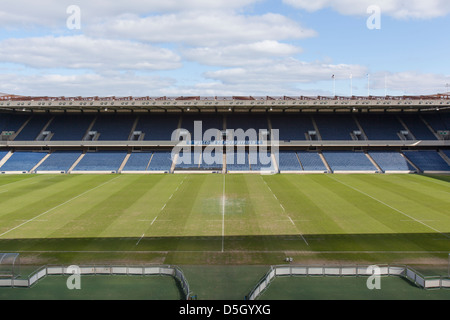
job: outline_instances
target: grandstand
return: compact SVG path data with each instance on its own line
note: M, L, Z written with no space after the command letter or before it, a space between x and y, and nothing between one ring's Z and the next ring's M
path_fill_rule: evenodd
M318 173L361 172L374 173L401 172L405 173L450 172L449 160L450 136L450 98L444 95L413 97L274 97L256 98L252 97L132 98L83 98L13 97L0 101L0 173L41 173L50 172L73 173L112 173L200 172L220 171L227 172L256 172L266 168L274 172ZM189 161L180 162L184 153L173 157L172 150L181 139L184 144L183 152L188 152L190 142L198 148L188 156ZM215 146L214 163L206 163L201 151L211 144ZM231 138L226 147L218 147L224 137L240 131L244 136ZM268 154L263 151L260 155L250 150L251 146L268 147ZM274 160L269 166L260 162L264 157ZM198 121L201 125L201 131L195 132L194 125Z

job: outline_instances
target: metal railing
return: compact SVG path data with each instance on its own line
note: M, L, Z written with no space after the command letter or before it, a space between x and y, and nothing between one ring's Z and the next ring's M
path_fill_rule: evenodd
M251 300L257 299L269 286L274 279L278 277L291 276L371 276L373 271L369 271L371 266L367 265L341 266L312 266L290 265L282 265L278 266L271 266L270 270L266 274L258 283L251 292L247 295L246 299ZM424 276L419 272L408 266L388 265L377 265L379 271L378 276L396 276L404 278L421 288L426 289L431 289L450 288L450 278L445 276Z
M149 276L160 275L173 277L179 284L183 291L185 300L190 298L190 287L181 269L176 266L166 265L161 266L78 266L81 275L119 275L142 276ZM69 266L43 266L34 272L25 279L16 278L0 279L0 287L17 287L28 288L32 286L37 282L47 276L56 275L72 275L73 273Z

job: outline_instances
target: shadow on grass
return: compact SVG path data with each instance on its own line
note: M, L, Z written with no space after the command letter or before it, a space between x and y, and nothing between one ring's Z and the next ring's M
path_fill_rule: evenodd
M425 174L424 176L429 178L436 179L441 181L450 182L450 171L448 175L438 174L434 175L430 174Z
M336 234L298 235L224 236L149 237L137 238L132 237L116 238L62 238L40 239L8 239L0 240L0 252L9 252L45 254L49 255L56 254L76 255L81 253L102 254L106 255L117 253L121 254L125 257L134 253L152 253L165 255L169 253L243 253L268 253L272 252L283 253L289 252L306 253L335 253L346 254L371 253L375 254L392 253L408 253L448 255L450 251L450 233L397 233L395 234Z

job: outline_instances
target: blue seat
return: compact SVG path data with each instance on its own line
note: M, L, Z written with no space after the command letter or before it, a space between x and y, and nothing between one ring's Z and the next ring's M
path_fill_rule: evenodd
M172 153L168 151L155 151L149 166L148 170L153 171L163 171L168 172L171 170L172 162L173 162L172 157Z
M228 171L249 171L250 169L249 161L248 156L248 152L246 151L234 151L234 152L226 154L227 168Z
M123 169L123 171L146 171L148 167L153 153L151 152L132 152L126 164Z
M327 169L322 160L317 152L300 151L302 152L297 152L297 154L303 168L303 170L308 171L323 171L321 172L327 171Z
M82 160L78 164L73 171L105 171L116 172L120 167L127 153L123 151L101 151L97 152L90 152L86 153Z
M330 167L334 171L376 171L377 169L367 157L364 153L360 152L344 151L324 151L323 154Z
M48 153L42 152L15 152L8 160L0 169L0 171L5 171L3 172L11 171L24 172L28 172L36 166Z
M384 171L415 171L415 169L399 152L391 151L372 151L368 153L372 158L380 167Z
M56 151L49 156L36 170L39 171L68 171L71 167L82 154L80 151Z
M297 157L297 156L296 152L292 151L280 151L279 154L279 170L282 171L300 171L303 169L302 168Z
M450 167L440 155L435 151L405 151L404 153L420 170L425 171L450 171Z

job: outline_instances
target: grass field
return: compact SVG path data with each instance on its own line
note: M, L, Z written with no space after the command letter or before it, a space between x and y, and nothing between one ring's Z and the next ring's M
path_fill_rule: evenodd
M83 276L81 282L81 290L68 290L66 283L68 276L50 276L40 281L31 288L0 288L0 301L7 300L180 300L183 296L182 292L173 278L160 276L150 277L108 276Z
M450 246L450 176L392 175L262 175L176 174L169 175L0 175L0 252L20 252L22 264L115 263L139 264L154 263L185 265L223 265L282 264L286 256L293 257L295 263L392 263L421 265L434 271L435 267L445 270Z
M450 300L450 290L443 289L439 290L426 290L419 288L408 281L404 279L396 277L383 277L380 282L381 284L380 290L368 290L366 285L367 277L298 277L294 278L290 277L284 278L277 278L269 287L258 299L261 300Z

